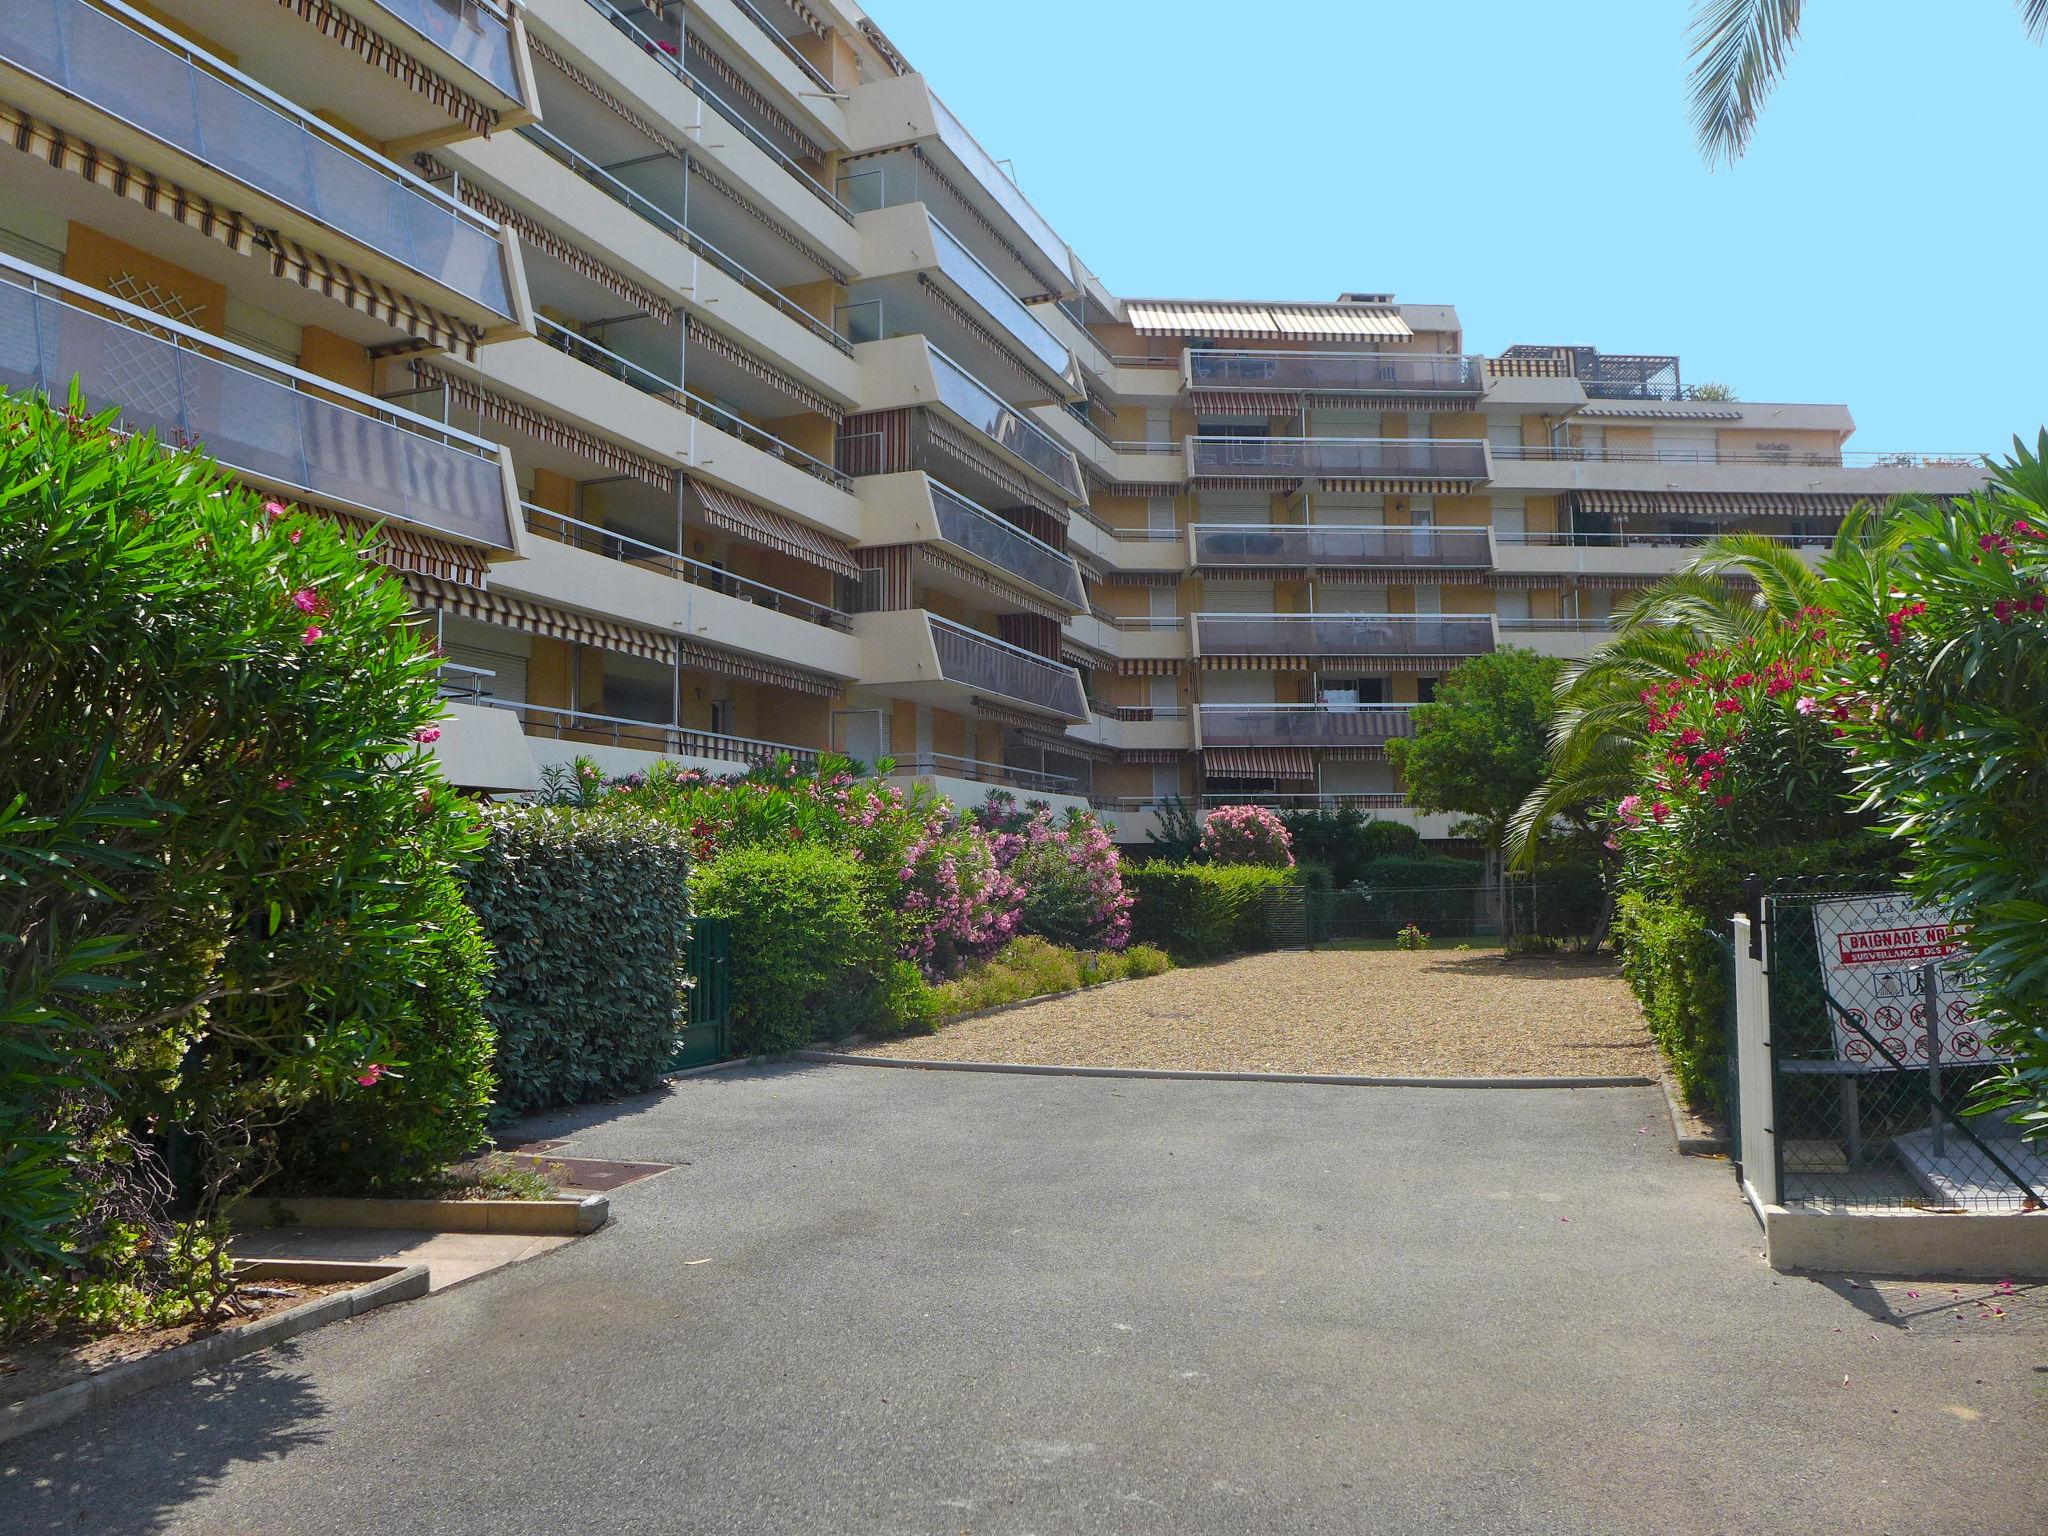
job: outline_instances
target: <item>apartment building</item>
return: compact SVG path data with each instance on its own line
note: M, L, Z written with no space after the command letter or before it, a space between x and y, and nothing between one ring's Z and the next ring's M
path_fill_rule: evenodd
M531 789L543 767L584 754L621 773L663 758L718 769L841 750L976 802L991 784L1104 811L1124 839L1139 842L1164 796L1362 804L1444 836L1445 826L1404 809L1384 746L1459 659L1511 643L1571 656L1596 643L1617 603L1729 527L1817 547L1855 500L1899 492L1960 493L1982 479L1966 460L1849 452L1846 408L1697 399L1675 359L1543 344L1472 356L1454 308L1358 291L1328 302L1119 298L1109 293L865 13L827 0L0 0L0 386L83 391L134 426L201 443L255 485L380 531L377 555L404 579L444 651L450 720L439 747L451 779L483 792Z

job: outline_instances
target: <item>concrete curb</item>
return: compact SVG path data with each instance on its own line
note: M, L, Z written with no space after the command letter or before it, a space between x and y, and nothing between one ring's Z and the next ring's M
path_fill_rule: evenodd
M661 1074L664 1081L670 1082L699 1077L748 1065L748 1058L734 1058L729 1060Z
M603 1227L609 1219L609 1198L602 1193L537 1200L461 1200L348 1198L328 1197L282 1198L259 1197L238 1202L229 1210L230 1223L239 1228L296 1225L332 1228L382 1228L406 1230L530 1235L586 1235Z
M0 1445L84 1413L271 1346L323 1325L428 1294L428 1268L420 1263L410 1265L259 1259L239 1262L238 1273L249 1279L298 1279L320 1284L360 1276L368 1282L345 1292L322 1298L230 1331L218 1333L95 1373L90 1378L7 1405L0 1415Z
M1681 1105L1668 1072L1660 1070L1659 1081L1666 1103L1676 1150L1683 1156L1724 1157L1732 1154L1732 1143L1726 1135L1696 1136L1686 1129L1689 1117Z
M1244 1072L1025 1064L876 1057L817 1050L801 1050L790 1053L791 1060L870 1067L942 1071L963 1071L1019 1075L1100 1077L1172 1080L1266 1082L1336 1086L1493 1089L1652 1087L1652 1079L1638 1075L1594 1077L1416 1077L1264 1072Z

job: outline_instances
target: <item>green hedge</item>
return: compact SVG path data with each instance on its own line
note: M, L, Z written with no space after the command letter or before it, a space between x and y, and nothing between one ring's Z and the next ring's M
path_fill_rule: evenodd
M1299 810L1282 813L1281 819L1291 835L1295 857L1300 864L1316 863L1328 867L1337 888L1342 889L1358 884L1367 865L1378 858L1401 855L1419 855L1424 851L1421 837L1413 828L1401 823L1369 817L1355 808L1345 807L1329 810Z
M731 923L733 959L732 1046L735 1055L760 1056L800 1048L819 1038L838 1038L868 1028L929 1026L937 1011L913 965L890 959L889 940L871 915L864 866L844 855L811 843L788 846L744 845L724 851L699 871L696 890L698 910Z
M1653 900L1629 891L1619 899L1615 933L1623 974L1641 1005L1648 1027L1661 1047L1680 1090L1693 1105L1722 1109L1726 1050L1724 1015L1727 1002L1723 949L1701 913L1678 902Z
M1157 945L1181 963L1211 960L1230 954L1273 947L1265 897L1268 892L1294 885L1293 871L1255 866L1226 866L1156 863L1127 867L1123 877L1134 896L1132 940Z
M1371 893L1371 915L1367 930L1376 937L1391 937L1411 922L1436 939L1470 935L1475 913L1475 893L1484 876L1484 867L1476 861L1424 854L1382 856L1364 864L1357 887Z
M658 1081L687 1024L685 946L689 912L688 845L684 831L642 814L530 805L491 807L485 812L489 841L483 857L465 872L467 894L499 959L486 1010L497 1033L497 1116L506 1118L547 1106L583 1102L651 1088Z

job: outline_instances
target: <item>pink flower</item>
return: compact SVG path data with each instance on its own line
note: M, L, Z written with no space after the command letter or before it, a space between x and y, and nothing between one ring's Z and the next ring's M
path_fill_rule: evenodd
M424 744L431 744L438 741L442 735L441 728L431 725L414 732L414 739L418 742Z
M285 504L274 499L263 502L263 510L270 521L277 521L288 515L289 509Z
M310 645L322 639L325 633L318 625L308 625L302 633L302 643Z
M295 780L281 776L274 779L272 786L274 790L281 793L290 791L295 785Z
M290 600L295 607L309 615L321 615L326 611L327 605L317 592L310 588L305 588L292 593Z
M1817 700L1809 696L1802 696L1795 704L1796 712L1803 716L1810 716L1818 710L1819 705Z
M359 1085L365 1087L374 1086L386 1072L387 1068L383 1064L373 1062L368 1065L363 1073L358 1076L356 1080Z

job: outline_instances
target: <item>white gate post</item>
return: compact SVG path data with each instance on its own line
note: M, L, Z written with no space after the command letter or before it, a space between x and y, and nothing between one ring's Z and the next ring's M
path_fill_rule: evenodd
M1761 958L1752 957L1752 937L1761 938L1748 913L1734 916L1735 990L1742 1175L1745 1193L1761 1218L1766 1207L1780 1205L1775 1135L1775 1096L1770 1047L1770 1010L1769 981Z

